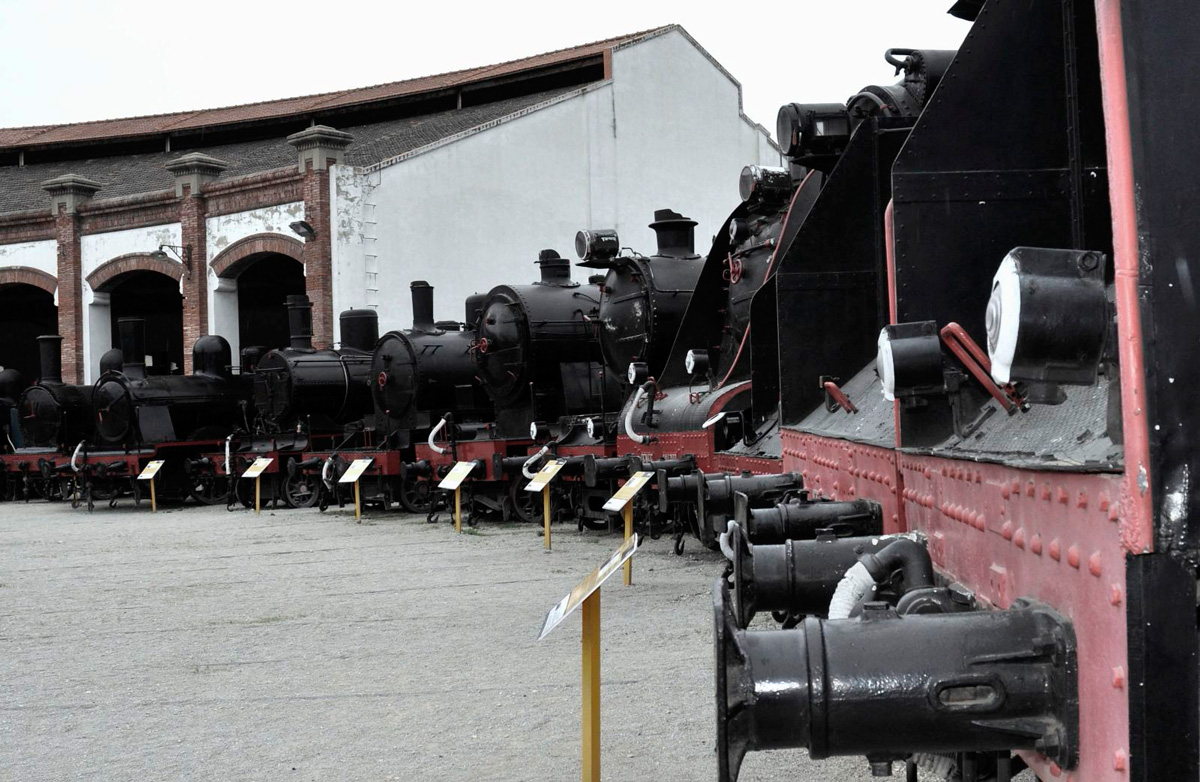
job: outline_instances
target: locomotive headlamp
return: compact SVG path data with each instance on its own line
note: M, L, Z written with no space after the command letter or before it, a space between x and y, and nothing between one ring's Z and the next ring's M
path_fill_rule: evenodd
M707 375L710 365L709 355L707 350L691 349L687 351L685 358L685 369L690 376Z
M619 254L620 244L617 232L613 229L601 229L599 230L582 230L577 233L575 239L575 249L578 256L585 261L603 261L613 259Z
M876 370L880 378L885 399L892 401L899 397L912 396L933 390L942 390L944 383L941 342L935 320L890 325L881 330L878 342Z
M535 421L530 423L529 433L532 440L540 442L550 439L551 435L550 429L545 423Z
M837 153L851 134L851 117L843 104L799 104L793 103L782 106L777 115L776 135L782 154L793 159L813 155L832 154Z
M787 170L780 168L750 165L743 168L739 181L740 198L745 202L752 202L756 204L780 204L786 202L791 194L792 186L791 177Z
M629 364L627 372L627 378L630 385L640 385L648 380L649 376L648 365L644 362L633 362Z
M730 221L729 228L729 238L731 245L736 245L740 244L750 237L751 231L749 221L741 218L735 218Z
M1088 385L1095 384L1104 349L1111 315L1104 282L1105 257L1097 252L1023 247L1010 250L995 275L985 317L992 378L999 383L1018 381Z
M594 418L586 418L586 431L589 438L595 438L596 434L596 424Z

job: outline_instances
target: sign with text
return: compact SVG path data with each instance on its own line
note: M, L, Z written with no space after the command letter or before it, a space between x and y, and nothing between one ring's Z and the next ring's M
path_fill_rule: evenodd
M538 640L543 639L552 631L586 599L592 594L636 552L638 544L637 536L633 535L623 543L609 559L580 582L557 604L546 615Z
M271 465L274 460L272 457L258 457L251 465L241 476L243 478L259 478L267 468Z
M164 460L153 460L149 462L138 476L137 480L152 480L161 469L165 462Z
M654 476L654 472L642 471L633 474L626 482L603 506L604 510L612 512L620 512L630 500L634 498L647 484Z
M373 458L355 459L339 479L339 483L345 483L352 484L358 481L373 462Z
M459 461L454 466L438 485L439 489L450 491L458 489L466 478L471 474L477 463L473 461Z
M558 459L547 463L534 477L525 488L526 491L541 491L549 484L566 463L565 460Z

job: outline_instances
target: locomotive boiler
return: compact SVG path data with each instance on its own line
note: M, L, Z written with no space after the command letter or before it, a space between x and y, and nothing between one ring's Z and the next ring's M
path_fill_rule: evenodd
M372 411L371 389L368 382L371 369L371 353L378 338L378 317L373 310L347 310L340 314L341 347L318 350L312 348L312 321L311 304L306 295L290 295L287 302L291 346L269 351L259 359L253 375L254 404L266 433L303 431L310 434L340 432L344 426L360 421Z

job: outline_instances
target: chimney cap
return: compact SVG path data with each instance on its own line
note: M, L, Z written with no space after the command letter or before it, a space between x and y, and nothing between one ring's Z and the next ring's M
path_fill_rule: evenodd
M699 224L695 221L690 219L670 209L660 209L655 211L654 215L655 221L648 225L652 229L656 229L660 227L693 227Z

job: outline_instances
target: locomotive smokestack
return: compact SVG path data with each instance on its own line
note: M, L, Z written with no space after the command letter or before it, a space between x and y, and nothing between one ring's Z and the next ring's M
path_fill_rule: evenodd
M372 351L378 339L378 314L372 309L351 309L342 312L340 316L341 342L342 348L348 348L366 352Z
M64 338L58 335L44 335L37 338L39 348L41 383L46 384L62 384L61 346Z
M657 255L671 257L689 257L695 255L694 248L694 228L698 223L669 209L655 210L655 221L648 226L656 232L658 247Z
M122 372L128 377L133 378L145 378L145 319L138 317L127 317L118 319L118 327L119 343L123 358Z
M411 282L410 287L412 300L413 318L413 331L417 332L430 333L436 330L434 318L433 288L428 282L419 280Z
M288 295L286 303L288 314L290 345L291 349L312 349L312 307L311 303L306 295Z
M541 268L541 282L548 284L561 284L570 280L570 262L562 257L553 249L545 249L539 252L538 263Z

